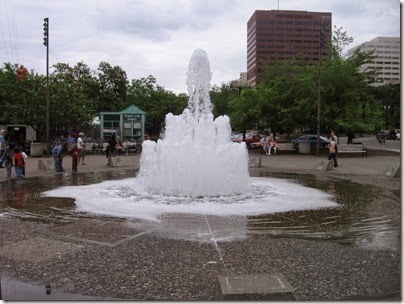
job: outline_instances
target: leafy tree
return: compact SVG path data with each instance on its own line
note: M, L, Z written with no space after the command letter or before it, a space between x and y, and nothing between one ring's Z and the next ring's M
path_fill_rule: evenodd
M186 95L177 96L173 93L156 84L156 79L151 75L146 78L132 80L131 84L128 88L128 93L126 99L120 103L120 107L124 108L132 104L136 105L147 113L147 117L146 130L149 134L158 135L164 126L165 118L166 114L171 113L177 115L181 113L187 105L187 101L188 99Z
M97 98L97 112L108 111L118 111L122 110L119 107L120 101L125 99L127 95L127 88L128 82L127 78L126 73L121 67L117 66L112 67L109 63L105 62L100 62L97 74L99 86L99 90Z
M229 102L229 107L231 110L230 116L232 127L238 130L242 130L245 138L245 134L246 130L254 128L261 114L261 109L260 105L256 102L259 96L257 91L252 89L246 89L241 92L240 96L233 99Z

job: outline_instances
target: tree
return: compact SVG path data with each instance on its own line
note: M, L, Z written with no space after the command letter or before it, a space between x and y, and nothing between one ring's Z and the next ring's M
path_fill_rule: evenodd
M245 134L246 130L253 128L258 121L261 114L261 109L260 104L256 102L259 96L257 91L252 89L246 89L241 92L240 96L233 99L229 102L229 107L231 110L230 116L232 127L235 129L242 130L244 134L243 138L245 139Z
M119 106L120 102L126 98L127 94L127 88L128 82L127 78L126 73L121 67L117 66L112 67L109 63L105 62L100 62L98 69L97 78L98 76L99 89L97 97L97 112L108 111L120 111Z

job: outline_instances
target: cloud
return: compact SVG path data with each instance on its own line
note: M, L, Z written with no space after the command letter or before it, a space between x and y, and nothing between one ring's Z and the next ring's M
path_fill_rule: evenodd
M278 6L282 10L298 10L331 12L334 25L341 28L354 38L354 42L349 48L379 36L400 36L400 3L396 0L358 0L352 1L330 0L207 0L203 1L191 0L155 0L151 1L135 0L78 0L62 1L40 0L21 0L17 1L0 1L0 62L16 62L21 63L41 74L45 73L46 48L42 45L43 39L43 17L50 17L50 65L60 62L72 64L82 61L95 71L101 61L120 66L126 71L129 79L145 77L152 75L157 79L157 83L167 89L177 93L186 92L186 73L189 60L194 50L198 48L204 49L208 53L212 74L212 85L226 83L239 78L240 72L246 72L246 25L255 10L275 10Z

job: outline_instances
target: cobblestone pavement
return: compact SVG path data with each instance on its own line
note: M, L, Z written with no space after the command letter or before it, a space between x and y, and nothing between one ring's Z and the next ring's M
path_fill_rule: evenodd
M255 234L245 238L229 242L219 242L216 246L210 242L198 242L160 237L153 233L154 226L147 230L139 230L134 222L128 223L127 219L83 214L61 218L55 217L53 221L30 220L29 214L24 218L2 215L10 210L0 198L0 228L2 232L0 240L0 279L12 279L39 286L52 285L52 290L64 292L57 300L73 300L78 298L72 295L94 296L98 299L153 300L212 300L218 275L228 274L243 275L258 273L281 273L294 288L294 296L298 301L317 300L392 300L397 301L401 299L401 251L389 250L369 250L325 239L311 239L295 237L279 237L269 234ZM401 207L400 202L401 178L386 177L386 168L400 165L400 154L362 157L340 157L340 166L336 170L326 171L315 169L326 158L308 155L286 155L266 156L251 152L249 157L261 157L263 167L251 169L252 174L294 173L314 175L317 180L347 180L366 185L373 185L380 188L387 196L370 203L368 213L395 215L400 222ZM134 173L139 167L139 155L121 156L125 167L109 167L104 155L87 155L84 165L79 165L78 175L85 173L89 176L106 172L114 179ZM71 160L67 156L64 166L66 171L62 173L38 169L38 161L43 158L28 158L25 183L34 183L36 178L55 178L61 175L71 175ZM0 169L0 186L4 188L16 184L15 179L7 180L5 169ZM223 219L211 216L209 220L214 231L219 229L223 223ZM193 226L205 219L197 216L189 216ZM234 225L245 225L245 221L236 218L231 220ZM28 196L23 199L26 204L36 198ZM400 144L394 143L393 149L400 149ZM67 208L72 205L72 201L65 201Z

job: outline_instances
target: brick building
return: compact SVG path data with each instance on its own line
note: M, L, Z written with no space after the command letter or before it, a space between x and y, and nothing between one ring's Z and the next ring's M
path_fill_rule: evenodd
M247 24L247 80L253 86L257 85L260 81L260 75L264 64L269 66L280 60L286 60L294 58L300 58L308 61L309 64L316 64L320 58L320 45L321 41L321 56L326 56L327 52L327 45L331 44L332 30L332 14L327 12L290 11L280 10L257 10L253 14Z

